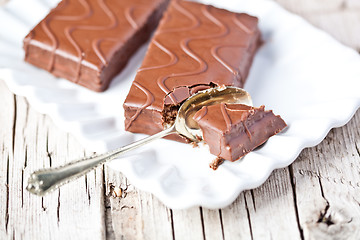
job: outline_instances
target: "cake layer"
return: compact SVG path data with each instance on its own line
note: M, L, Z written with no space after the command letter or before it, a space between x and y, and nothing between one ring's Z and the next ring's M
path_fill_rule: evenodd
M141 67L138 71L124 104L125 114L125 126L128 131L141 133L152 134L163 130L163 123L171 121L175 116L178 106L189 96L200 90L215 86L227 85L243 87L251 65L253 57L260 44L260 33L257 26L257 18L245 14L231 12L211 6L187 1L172 1L164 15L152 39Z
M67 0L63 0L24 38L25 61L50 72L57 77L62 77L95 91L104 91L110 83L111 79L123 69L131 56L150 36L152 31L156 27L169 0Z
M272 111L265 111L264 106L257 108L239 104L228 104L220 103L218 104L204 107L195 114L193 118L198 124L203 134L203 141L209 145L210 153L227 160L234 161L242 157L260 145L264 143L267 139L276 134L286 127L286 124L283 119L279 116L274 115Z

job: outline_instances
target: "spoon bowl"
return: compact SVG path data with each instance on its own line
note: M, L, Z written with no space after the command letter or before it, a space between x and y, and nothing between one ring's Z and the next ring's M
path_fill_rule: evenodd
M194 142L199 142L202 137L202 134L196 121L192 120L195 113L205 106L208 106L220 103L241 104L252 106L253 105L251 97L249 93L244 90L240 88L228 86L224 86L220 87L212 88L206 90L200 91L187 99L180 107L175 121L175 128L177 133L185 137Z

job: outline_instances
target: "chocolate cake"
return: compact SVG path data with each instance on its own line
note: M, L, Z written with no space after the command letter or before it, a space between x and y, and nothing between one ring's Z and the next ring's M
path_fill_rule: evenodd
M227 85L243 87L248 74L254 55L260 44L260 34L257 24L259 19L242 13L236 13L206 5L187 1L172 1L164 15L152 39L141 67L138 71L124 104L125 114L125 126L126 130L137 133L153 134L163 130L164 123L171 123L176 115L179 106L186 98L200 90L216 86ZM175 136L176 140L180 138Z
M169 0L67 0L63 0L24 38L25 61L46 70L58 77L62 77L95 91L104 91L108 86L112 78L122 70L131 56L149 37L152 31L158 24L163 12L167 6Z
M230 161L234 161L242 157L260 145L264 143L267 139L276 134L286 127L286 124L280 116L274 115L272 111L265 111L264 106L257 108L239 104L229 104L222 103L204 107L195 114L193 118L198 124L203 134L203 141L208 144L212 154Z

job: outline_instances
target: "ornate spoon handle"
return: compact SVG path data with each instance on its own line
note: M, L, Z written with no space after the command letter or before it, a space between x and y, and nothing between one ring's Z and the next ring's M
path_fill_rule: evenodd
M120 155L144 145L153 141L159 139L172 133L175 129L174 125L163 131L135 142L112 151L106 153L85 158L63 165L63 166L39 170L32 173L29 178L28 183L27 190L32 193L41 196L63 185L84 175L99 166L120 156Z

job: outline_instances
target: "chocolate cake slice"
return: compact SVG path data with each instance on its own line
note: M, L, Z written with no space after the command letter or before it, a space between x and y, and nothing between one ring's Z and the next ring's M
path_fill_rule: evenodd
M133 53L149 38L151 33L155 29L170 0L72 0L63 0L24 38L25 61L50 72L57 77L62 77L95 91L104 91L108 86L112 78L122 70Z
M257 108L239 104L227 104L222 103L204 107L197 112L193 118L198 124L203 134L203 141L208 144L212 154L230 161L234 161L242 157L263 143L272 136L278 133L287 126L283 119L279 116L274 115L272 111L265 111L264 106Z
M124 104L125 114L125 126L126 130L137 133L153 134L163 130L164 123L171 123L176 115L178 107L186 98L200 90L212 87L224 85L243 87L248 74L254 55L260 44L260 34L257 24L259 19L242 13L236 13L206 5L187 1L172 1L164 15L152 39L141 67L138 71Z

